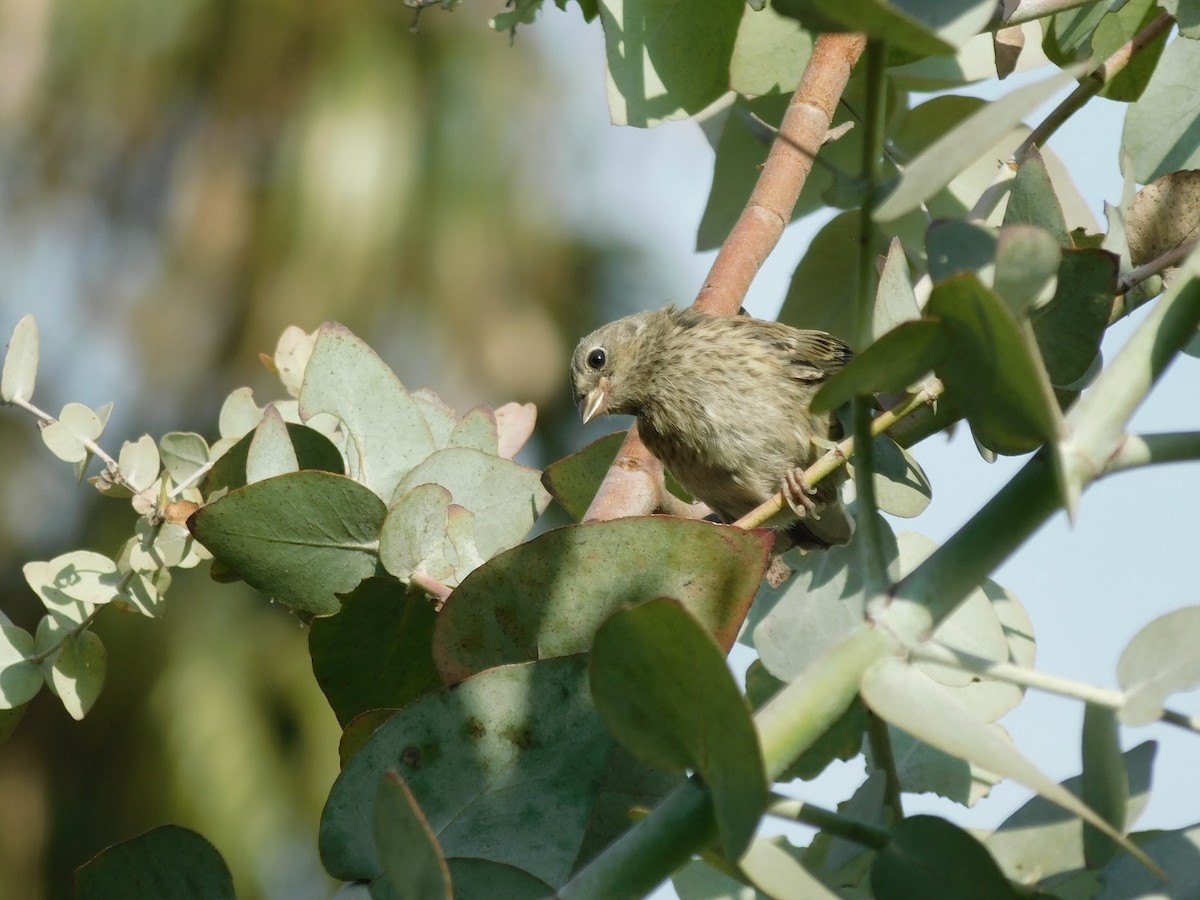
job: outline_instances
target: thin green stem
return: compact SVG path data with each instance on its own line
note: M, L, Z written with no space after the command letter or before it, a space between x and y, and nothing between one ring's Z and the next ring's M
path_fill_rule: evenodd
M1175 432L1144 435L1128 435L1117 452L1108 461L1102 474L1108 474L1148 465L1176 462L1187 462L1200 460L1200 432Z
M96 443L89 439L80 439L80 443L93 455L104 462L109 478L114 482L132 491L134 490L126 481L120 471L118 462L114 459ZM34 405L27 400L20 398L14 398L10 403L34 415L39 421L43 427L58 422L57 418Z
M901 791L901 785L887 723L873 712L868 712L867 738L874 767L883 773L885 779L884 808L891 810L894 822L900 822L904 817L904 812Z
M87 630L96 618L103 606L96 606L76 627L64 633L60 639L48 648L28 658L28 662L40 665L60 650L67 640Z
M765 814L809 825L827 833L873 849L883 849L891 838L887 829L847 817L835 812L804 801L773 794Z

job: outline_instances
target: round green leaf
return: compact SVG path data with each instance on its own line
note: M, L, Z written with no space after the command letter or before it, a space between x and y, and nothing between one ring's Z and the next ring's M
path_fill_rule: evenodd
M539 472L506 459L464 447L451 447L436 451L406 474L396 486L395 497L400 497L422 483L440 485L450 492L453 502L475 514L475 541L479 554L485 559L516 545L525 537L551 498L541 485Z
M37 695L43 683L43 674L36 664L28 661L35 652L34 638L22 628L9 624L0 624L0 709L7 710L22 706Z
M448 446L474 449L496 457L499 453L499 440L496 416L490 408L481 406L468 411L461 420L456 423L448 438Z
M1126 695L1125 703L1119 714L1122 722L1128 725L1143 725L1158 720L1167 697L1174 693L1193 689L1200 685L1200 656L1195 652L1200 643L1200 606L1192 606L1173 611L1154 620L1137 633L1122 652L1117 669L1118 682Z
M664 598L616 611L597 632L591 656L590 677L593 697L604 720L617 739L638 758L658 768L681 772L689 768L699 774L711 792L724 856L738 858L749 844L768 796L761 752L749 709L726 664L723 653L709 633L676 601Z
M301 612L320 614L336 612L340 605L337 595L351 591L365 578L376 572L378 535L387 511L382 501L366 487L346 477L325 472L307 470L272 478L231 492L196 512L187 522L194 536L218 559L258 590Z
M295 452L299 470L318 470L343 474L346 470L345 460L339 450L327 436L308 426L287 422L287 437ZM247 485L247 463L251 444L256 433L253 427L217 459L205 479L203 489L206 496L222 489L232 490Z
M809 61L814 38L793 19L780 15L774 8L765 5L757 11L748 3L744 8L730 66L730 88L739 95L756 97L768 94L789 93L794 90Z
M854 358L847 366L830 377L814 396L810 407L817 413L833 410L859 396L872 396L877 393L899 393L908 390L938 366L950 344L939 322L923 319L903 323L877 340Z
M1200 168L1200 141L1196 138L1200 127L1200 40L1172 40L1166 47L1142 95L1127 111L1122 138L1122 152L1131 158L1133 175L1139 183L1146 184L1169 172Z
M502 897L508 900L543 900L554 891L549 885L516 867L483 859L461 858L447 861L454 889L459 897Z
M217 850L199 834L176 825L165 825L106 849L76 871L74 900L162 900L166 898L187 898L191 900L235 900L232 876Z
M97 414L85 405L77 403L68 403L63 408L57 420L46 426L41 432L42 439L51 452L64 461L71 463L83 463L88 457L89 452L85 445L99 437L103 428L103 424Z
M314 674L343 728L361 712L379 708L400 708L441 685L431 654L432 633L436 616L432 602L419 591L408 591L388 578L369 578L342 599L342 609L334 616L313 619L308 641Z
M641 4L625 0L601 0L599 5L607 52L610 115L614 124L646 127L699 112L728 90L730 63L743 5L739 0L692 0L684 15L675 4Z
M389 367L362 340L338 323L326 322L321 327L306 368L300 396L301 415L304 420L321 413L334 415L343 422L350 436L354 450L350 455L350 473L360 482L367 485L382 499L390 499L403 475L434 450L433 438L421 410Z
M206 440L199 434L187 432L171 432L163 436L158 443L163 465L176 485L188 482L209 460L209 448Z
M76 720L82 720L91 709L99 695L106 675L107 663L106 651L99 636L89 630L67 634L51 617L45 617L39 624L37 639L38 652L43 652L58 644L59 649L43 664L44 676L51 689L59 698L67 712Z
M1064 250L1058 267L1056 292L1050 302L1031 312L1030 320L1039 350L1052 384L1061 387L1069 386L1083 377L1097 356L1108 321L1117 287L1118 257L1107 251L1098 249Z
M591 523L557 529L498 556L474 572L451 594L439 616L434 633L434 657L445 682L452 682L497 665L572 654L587 651L600 624L620 606L668 595L680 601L728 649L732 643L765 572L771 534L662 515Z
M405 582L415 573L419 572L446 583L454 576L454 568L446 557L448 513L452 498L450 492L438 484L427 483L418 485L399 497L390 507L380 534L380 560L388 572Z
M373 808L380 778L391 768L404 777L447 858L477 857L518 867L553 887L561 886L574 867L614 744L591 703L586 681L586 659L580 655L515 666L502 666L417 701L385 721L346 765L331 790L320 824L319 842L322 861L332 876L348 880L374 880L382 871L372 831Z
M893 900L958 900L969 897L973 900L1012 900L1014 895L1008 882L986 849L968 833L941 818L925 815L906 817L892 829L890 841L877 857L871 871L871 886L876 896Z

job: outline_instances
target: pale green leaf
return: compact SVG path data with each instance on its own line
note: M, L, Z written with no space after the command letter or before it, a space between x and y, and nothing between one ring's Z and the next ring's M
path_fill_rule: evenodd
M105 678L107 665L106 651L100 638L90 630L67 633L49 616L39 623L37 638L38 653L43 653L58 644L58 648L42 665L44 677L50 688L59 698L67 712L76 720L82 720L98 698Z
M58 420L46 426L41 432L42 438L47 447L60 459L66 462L78 464L84 462L90 454L84 442L94 442L100 435L103 429L103 423L95 412L83 404L75 403L67 403L59 414Z
M206 440L199 434L187 432L171 432L163 436L158 443L163 465L177 486L187 482L209 461L209 448Z
M75 872L73 899L78 900L162 900L170 898L193 900L235 900L233 881L228 869L217 850L199 834L176 825L164 825L105 849Z
M1131 852L1137 852L1125 839L1093 811L1042 772L1012 745L981 723L968 707L960 701L950 689L941 686L898 659L888 658L871 668L864 676L861 690L864 701L881 717L944 752L970 761L994 773L1017 781L1101 830Z
M793 91L806 67L811 54L813 38L795 19L780 15L772 6L766 6L757 11L747 4L744 9L733 50L729 75L731 89L740 95L754 97L775 93Z
M380 561L388 572L406 582L415 572L421 572L439 581L446 581L453 573L453 568L445 556L447 511L452 499L449 491L439 484L425 483L412 488L390 506L380 534Z
M29 702L39 691L43 683L43 676L37 664L28 661L35 653L35 639L25 630L11 624L0 624L0 710L10 710Z
M134 442L125 441L119 455L118 462L121 473L130 487L137 491L142 491L152 486L159 477L161 466L158 448L151 436L146 434Z
M1122 151L1130 157L1137 182L1147 184L1167 173L1200 167L1200 41L1184 39L1171 41L1165 49L1153 75L1140 98L1128 108L1122 138Z
M597 632L591 653L590 684L596 705L612 733L634 756L655 767L671 771L695 770L711 792L723 854L736 859L748 846L767 800L767 783L758 739L747 704L725 662L724 654L712 636L676 600L661 598L616 611Z
M26 314L16 325L9 342L0 377L0 401L9 402L16 400L28 401L32 395L36 379L39 357L39 344L37 324L32 314Z
M1129 784L1120 746L1120 738L1116 712L1110 708L1086 704L1082 734L1082 800L1115 829L1124 832L1129 796ZM1084 825L1084 858L1089 869L1098 869L1116 856L1120 849L1112 840L1089 825Z
M742 0L693 0L684 6L677 2L648 4L632 0L602 0L599 5L606 46L609 108L613 124L646 127L699 112L729 89L729 68L743 5Z
M948 185L958 172L975 162L1048 98L1073 80L1077 73L1073 70L1059 72L1043 81L1017 89L982 108L938 139L907 166L896 188L875 211L875 219L884 222L891 221L916 208L940 189Z
M421 410L389 367L360 339L340 324L329 322L322 325L306 369L300 400L301 416L305 419L320 413L335 415L344 423L354 447L348 455L349 473L359 482L368 485L383 501L391 500L400 479L434 450L434 441Z
M246 460L246 483L250 484L283 474L298 471L299 467L296 450L289 435L288 427L273 404L268 404L249 444Z
M1166 698L1173 693L1195 689L1200 683L1200 655L1195 651L1200 644L1200 606L1191 606L1172 611L1152 621L1137 633L1123 651L1117 667L1118 682L1125 693L1125 703L1119 713L1121 721L1127 725L1143 725L1158 720Z
M262 417L263 411L254 401L252 389L243 386L230 393L223 404L219 414L218 425L220 435L224 439L239 439L255 428Z

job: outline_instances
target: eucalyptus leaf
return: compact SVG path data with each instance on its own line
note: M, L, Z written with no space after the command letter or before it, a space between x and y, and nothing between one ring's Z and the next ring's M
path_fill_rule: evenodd
M310 469L273 478L232 491L196 512L187 522L194 536L215 556L252 586L302 613L321 614L335 613L340 605L337 595L351 590L377 569L378 536L387 511L382 501L366 487L344 476Z
M1008 882L986 849L971 835L942 818L928 815L908 816L891 829L891 837L886 847L878 854L871 871L871 884L876 896L905 900L926 900L937 898L969 897L973 900L1012 900L1013 892Z
M1121 144L1123 153L1130 157L1134 177L1142 184L1149 184L1161 176L1174 171L1200 168L1200 41L1184 39L1171 41L1166 47L1142 95L1127 110Z
M391 890L401 897L407 897L452 900L450 874L437 842L411 791L402 777L392 770L384 774L375 797L373 833L384 873Z
M408 590L390 579L370 577L341 598L342 607L336 615L313 619L309 634L309 649L316 680L343 728L364 711L383 708L397 709L442 686L430 652L436 614L433 603L418 590Z
M1177 692L1195 689L1200 683L1200 657L1195 652L1200 643L1200 606L1191 606L1172 611L1152 621L1137 633L1122 652L1117 669L1118 682L1125 693L1125 703L1118 714L1125 725L1144 725L1157 720L1161 715L1166 698Z
M559 528L501 554L473 572L449 597L435 624L434 657L444 680L451 683L493 666L587 651L601 623L620 606L664 596L677 599L715 635L722 648L730 648L764 574L771 537L765 530L751 531L694 520L651 515Z
M582 519L596 492L625 438L627 433L621 430L601 437L582 449L547 466L542 475L542 483L573 520L578 521Z
M597 708L615 737L636 757L657 768L682 773L689 768L701 776L711 793L723 852L729 858L738 858L749 844L767 800L767 782L757 736L745 699L741 694L713 637L674 600L660 598L614 612L597 632L591 655L590 684Z
M1082 800L1099 814L1116 830L1124 831L1129 797L1129 784L1121 751L1117 716L1112 709L1088 703L1085 707L1082 740ZM1083 838L1085 860L1089 869L1099 868L1118 855L1119 847L1115 842L1089 825L1085 824Z
M26 314L17 323L10 338L0 374L0 400L7 403L15 401L28 401L31 397L35 386L39 357L39 341L36 321L32 314Z
M107 848L77 870L74 879L74 900L110 900L118 897L124 900L161 900L168 897L191 898L198 900L234 900L235 895L232 877L220 854L205 838L193 831L176 825L164 825Z
M300 399L301 417L306 420L320 413L332 414L342 421L348 431L353 449L349 461L349 472L360 482L367 485L382 499L389 500L403 476L434 450L434 441L421 410L392 371L364 342L339 323L328 322L322 325L306 368Z
M298 453L291 442L288 427L273 404L267 406L262 419L255 429L247 450L246 463L246 483L251 484L276 476L299 471Z
M36 653L34 639L26 630L11 624L0 624L0 709L10 710L29 702L40 690L44 681L42 673L37 664L28 660Z

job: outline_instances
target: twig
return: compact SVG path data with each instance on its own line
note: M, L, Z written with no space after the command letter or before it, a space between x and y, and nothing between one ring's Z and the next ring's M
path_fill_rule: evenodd
M802 801L773 793L771 802L765 810L766 814L809 825L827 833L873 849L882 849L887 846L890 836L888 830L875 825L849 818L839 813Z
M1130 291L1155 275L1161 274L1165 270L1177 265L1195 249L1200 239L1194 238L1175 247L1156 258L1134 269L1118 283L1115 299L1109 322L1111 324L1129 314L1150 298L1146 297L1139 302L1131 302L1128 296Z

